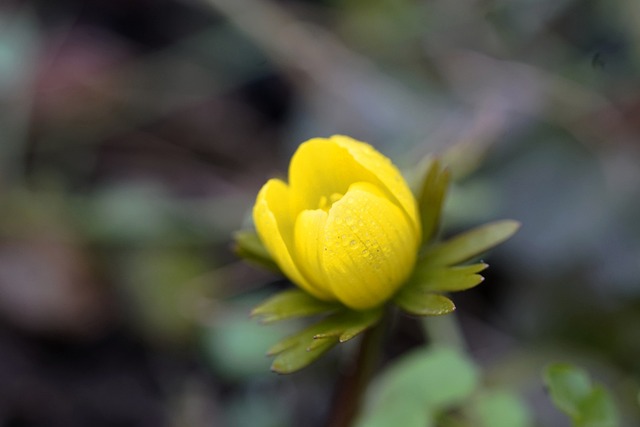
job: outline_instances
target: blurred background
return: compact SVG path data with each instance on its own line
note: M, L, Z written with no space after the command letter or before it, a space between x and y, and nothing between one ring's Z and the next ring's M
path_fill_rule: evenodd
M286 283L239 261L230 250L233 231L251 226L249 213L257 191L269 176L283 176L294 148L307 138L342 133L370 142L410 174L420 158L430 152L443 155L455 174L445 225L445 235L497 218L515 218L524 224L517 236L490 255L486 282L476 289L455 296L457 317L472 357L485 369L484 381L518 390L541 426L569 426L545 397L539 374L546 363L558 360L580 363L614 391L626 427L640 425L640 8L638 0L91 0L2 0L0 7L0 426L58 427L89 426L325 426L340 366L351 353L349 345L298 374L282 377L270 373L264 351L293 325L263 327L248 318L249 307ZM386 354L390 358L426 341L417 320L400 317Z

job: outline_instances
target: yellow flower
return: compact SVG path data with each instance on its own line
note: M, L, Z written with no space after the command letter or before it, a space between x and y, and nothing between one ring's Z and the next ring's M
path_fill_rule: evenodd
M375 307L390 298L410 275L414 266L421 237L421 226L416 202L407 184L391 161L369 145L345 136L336 135L329 138L314 138L300 145L290 163L288 184L278 179L271 179L262 188L257 197L253 215L258 235L282 271L297 285L317 298L329 301L337 300L353 309L360 310Z

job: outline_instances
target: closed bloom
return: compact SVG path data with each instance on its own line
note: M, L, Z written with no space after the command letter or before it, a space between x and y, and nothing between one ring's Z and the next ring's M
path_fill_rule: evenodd
M407 184L395 166L385 157L369 145L345 136L333 136L327 139L321 138L312 139L300 145L290 162L288 184L278 179L270 179L259 192L253 212L254 220L258 235L281 270L298 286L319 299L330 301L336 300L353 309L360 310L375 307L390 298L406 280L413 270L421 237L421 227L416 202Z

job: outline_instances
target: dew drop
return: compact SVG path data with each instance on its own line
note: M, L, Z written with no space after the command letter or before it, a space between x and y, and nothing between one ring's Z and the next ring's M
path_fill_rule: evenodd
M369 252L367 249L365 249L362 251L362 255L365 257L368 257L370 253Z
M349 242L350 246L355 247L357 244L356 240L352 240Z

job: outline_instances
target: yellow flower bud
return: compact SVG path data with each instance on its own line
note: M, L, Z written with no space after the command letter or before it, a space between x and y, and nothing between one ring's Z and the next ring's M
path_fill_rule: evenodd
M270 179L259 192L253 212L254 221L259 236L281 270L297 285L319 299L330 301L336 300L353 309L360 310L375 307L390 298L410 275L414 266L421 237L421 226L415 199L404 179L392 162L369 145L345 136L336 135L329 138L314 138L300 145L290 163L288 184L278 179Z

